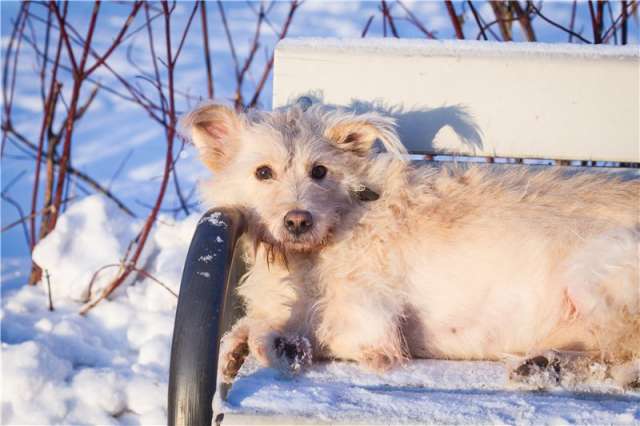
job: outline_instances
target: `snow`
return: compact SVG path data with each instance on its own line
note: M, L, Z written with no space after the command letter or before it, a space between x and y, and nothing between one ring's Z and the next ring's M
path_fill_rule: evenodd
M117 261L122 251L136 235L134 222L101 196L90 196L76 203L61 216L56 230L36 247L37 260L49 273L54 312L48 311L47 285L33 287L23 286L13 290L3 289L1 326L2 330L2 424L166 424L166 396L171 339L176 303L176 297L150 279L131 280L110 300L100 303L84 317L79 315L80 301L86 299L93 268ZM147 272L177 293L182 265L198 218L197 214L177 222L163 216L150 237L149 245L143 256ZM105 271L92 290L93 296L115 273L116 269Z
M640 420L640 392L623 394L612 384L598 383L583 387L582 392L576 393L559 388L552 388L543 392L509 382L504 365L496 362L471 362L424 360L415 361L382 375L366 372L351 363L338 362L316 365L302 376L293 379L285 377L269 369L260 369L251 358L241 370L225 401L214 400L214 411L235 414L266 416L280 416L314 422L373 424L416 424L577 424L590 425L613 424L638 424Z
M308 52L314 50L329 51L351 55L381 54L393 56L470 56L533 56L560 56L567 59L578 58L596 59L601 58L613 58L636 61L640 60L640 48L636 45L619 46L597 45L580 45L564 43L510 43L469 40L435 40L380 38L376 39L366 38L289 38L282 40L276 48L292 52L299 51Z

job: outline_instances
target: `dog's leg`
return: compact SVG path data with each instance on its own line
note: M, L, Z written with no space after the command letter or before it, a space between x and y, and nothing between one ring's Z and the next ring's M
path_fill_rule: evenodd
M220 348L220 355L218 369L219 371L218 376L222 378L222 383L231 383L236 376L249 352L248 342L249 328L246 319L244 318L236 323L229 332L224 335L221 341Z
M303 333L294 331L291 332L283 331L284 327L257 327L252 329L249 338L248 343L250 351L262 366L275 368L287 376L292 376L300 373L307 367L311 365L313 357L313 349L311 341Z
M628 361L640 359L640 271L638 266L640 249L640 234L636 231L625 229L616 229L599 236L586 244L570 261L567 270L567 296L575 307L577 321L581 322L594 336L603 359L612 364L621 364Z
M402 316L402 305L399 300L387 296L382 292L373 291L369 285L351 282L347 283L336 283L333 289L322 304L321 320L317 329L317 337L321 344L327 347L332 357L342 359L353 360L375 371L384 371L403 362L406 358L406 351L400 329L400 323Z

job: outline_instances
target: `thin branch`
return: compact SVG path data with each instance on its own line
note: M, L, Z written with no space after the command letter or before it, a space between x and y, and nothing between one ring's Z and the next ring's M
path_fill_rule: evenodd
M11 204L14 208L18 211L19 217L24 217L25 213L19 203L14 200L13 198L8 195L8 192L13 185L27 172L23 171L16 176L5 186L0 193L0 198ZM30 242L29 232L25 223L25 221L21 221L26 243L29 248Z
M68 172L74 176L87 184L96 191L104 195L116 204L119 208L132 217L136 217L134 213L114 194L108 189L104 187L93 178L85 173L69 165L68 168ZM34 151L37 151L37 147L24 136L11 127L6 129L6 127L2 130L10 133L19 141ZM56 157L52 158L52 163L59 167L60 165L60 159Z
M374 18L374 15L371 15L368 19L361 33L361 38L365 38L369 30L371 24Z
M194 17L197 11L199 3L195 2L193 8L181 37L179 44L174 57L172 59L174 67L179 57L185 41L187 35L192 23Z
M3 95L4 122L11 120L11 115L15 90L15 86L17 74L17 67L23 32L28 15L29 1L22 4L17 20L14 25L12 34L7 47L5 61L3 69L2 91ZM4 150L6 142L6 135L3 135L0 150L0 156L4 154ZM13 58L13 65L10 72L9 66L14 43L18 43L17 44ZM9 84L9 78L11 81Z
M437 39L433 32L429 31L419 19L411 12L409 8L407 8L401 0L397 0L397 2L404 10L408 18L410 23L411 23L430 39Z
M445 4L451 21L458 39L465 39L464 35L460 20L455 10L455 8L451 0L445 0Z
M155 222L162 203L170 176L173 162L172 154L175 131L175 121L176 121L174 92L173 88L174 82L174 64L171 45L171 38L170 11L167 1L161 3L164 14L166 54L167 60L167 73L169 101L168 105L169 109L167 112L169 125L166 129L166 137L167 141L164 171L160 187L153 210L149 214L146 220L139 237L135 251L121 272L111 281L94 301L88 303L81 309L80 313L85 314L102 300L106 298L118 287L124 282L131 272L137 268L137 263L141 255L150 232Z
M392 34L395 38L399 38L399 35L389 8L386 2L386 0L381 0L381 10L384 18L382 19L386 19L389 24Z
M274 54L273 51L264 69L260 80L253 95L248 107L252 108L256 106L260 95L273 66L274 60ZM299 0L291 0L288 14L282 27L282 30L279 35L279 40L285 39L296 11L300 4Z
M627 2L626 0L622 0L621 3L621 7L622 13L621 11L622 19L622 25L621 32L622 30L621 38L621 42L624 46L625 45L627 44L627 39L628 35L627 34L628 29L627 18L628 20L627 11Z
M480 17L471 0L468 0L467 2L469 6L475 21L480 31L478 36L478 38L481 34L484 40L488 40L488 38L484 30Z
M222 22L225 33L229 46L234 66L236 78L239 74L240 67L233 40L231 36L223 6L221 1L217 0L217 3Z
M573 0L571 15L570 21L570 25L569 30L570 30L569 34L569 38L568 40L570 44L573 40L573 32L575 24L575 21L577 9L577 0Z
M586 39L579 34L555 22L551 20L541 13L541 11L532 3L534 2L529 2L530 7L535 11L538 16L546 22L559 29L570 34L584 42L588 44L592 44L592 42Z
M531 24L531 20L528 13L525 12L522 8L519 1L511 0L509 3L520 23L523 32L527 41L531 42L535 42L536 38L534 30Z
M214 84L210 52L209 48L208 33L207 15L206 8L206 2L203 0L201 0L200 6L201 14L201 24L202 28L203 42L204 56L207 74L207 81L208 97L213 100L214 97Z
M489 3L493 11L501 33L503 41L512 41L511 27L511 23L513 19L507 15L509 12L505 3L500 2L502 1L491 0Z
M129 27L133 21L139 10L142 5L142 1L136 1L133 6L131 11L125 22L114 40L111 45L102 56L99 56L97 60L88 70L84 71L83 77L87 77L93 73L96 69L104 63L113 52L121 43ZM90 39L88 36L86 43L90 44Z
M594 44L598 44L602 43L601 34L601 26L599 14L594 11L593 2L594 1L590 0L588 2L589 11L591 19L594 39Z

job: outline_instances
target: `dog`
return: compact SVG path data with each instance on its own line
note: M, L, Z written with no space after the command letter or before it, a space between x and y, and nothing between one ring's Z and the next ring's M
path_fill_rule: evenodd
M294 375L315 361L325 359L349 360L380 373L413 358L468 360L519 360L511 376L526 377L535 369L558 373L561 367L587 365L594 359L608 363L608 374L625 384L637 383L640 376L640 181L601 173L569 173L565 169L506 166L499 170L476 166L430 166L411 163L390 118L374 113L357 114L320 105L291 107L275 111L238 113L222 105L204 104L187 115L183 122L205 165L213 171L214 179L203 183L201 193L207 208L238 208L246 218L250 247L246 250L249 270L237 290L244 302L246 313L223 338L219 371L225 381L231 381L248 352L262 364Z

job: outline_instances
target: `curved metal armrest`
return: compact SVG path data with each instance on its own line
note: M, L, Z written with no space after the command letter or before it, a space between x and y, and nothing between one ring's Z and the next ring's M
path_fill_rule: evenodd
M233 303L233 280L238 278L233 276L232 267L237 241L244 231L244 219L237 210L209 210L199 222L190 245L183 272L175 321L171 354L168 400L168 425L211 425L212 417L212 401L216 387L216 379L220 339L230 323L231 312L234 308Z

